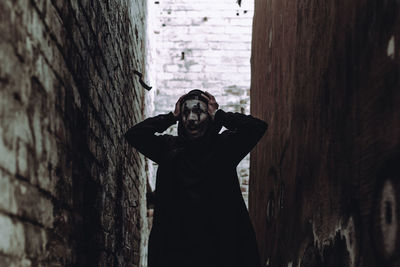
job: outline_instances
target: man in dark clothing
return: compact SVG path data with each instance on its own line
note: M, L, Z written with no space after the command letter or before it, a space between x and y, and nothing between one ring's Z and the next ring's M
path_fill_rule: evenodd
M147 157L159 164L156 181L154 219L149 241L148 267L259 267L260 263L255 236L246 206L242 197L236 170L237 164L250 152L268 128L266 123L249 115L228 112L218 109L218 104L211 94L196 89L181 97L176 104L175 111L149 118L129 129L125 136L129 143ZM178 121L178 136L164 135L155 135L156 132L161 133L176 122ZM222 125L228 129L219 135Z

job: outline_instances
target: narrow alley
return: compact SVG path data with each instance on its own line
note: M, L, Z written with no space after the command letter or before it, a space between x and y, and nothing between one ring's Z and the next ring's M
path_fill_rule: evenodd
M147 118L172 112L179 97L196 88L213 93L223 111L251 115L268 123L268 129L254 148L237 166L238 185L255 231L261 266L348 267L400 266L400 51L400 2L396 0L369 1L255 0L210 0L98 1L15 0L0 3L0 266L120 266L147 267L149 235L154 217L151 196L155 189L157 165L129 145L124 136L128 129ZM176 124L165 132L177 135Z

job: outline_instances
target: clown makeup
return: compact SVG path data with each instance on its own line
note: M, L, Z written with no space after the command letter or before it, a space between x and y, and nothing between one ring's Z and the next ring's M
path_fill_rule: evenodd
M182 121L185 131L187 135L190 139L195 139L200 137L204 135L208 128L209 116L207 110L207 104L200 100L193 99L187 100L183 103L182 116Z

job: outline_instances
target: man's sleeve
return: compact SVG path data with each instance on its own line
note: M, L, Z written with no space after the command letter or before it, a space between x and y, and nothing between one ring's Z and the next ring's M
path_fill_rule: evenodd
M168 146L168 140L173 136L167 135L160 135L158 136L154 133L160 133L164 132L167 128L176 123L176 119L171 111L170 113L166 114L159 115L145 120L137 124L131 128L125 133L125 137L129 144L135 148L144 155L153 161L159 164L163 159L167 152Z
M236 165L246 156L262 137L266 131L268 127L267 123L261 120L250 115L246 115L239 113L225 112L219 108L215 115L215 121L230 130L223 142L224 155Z

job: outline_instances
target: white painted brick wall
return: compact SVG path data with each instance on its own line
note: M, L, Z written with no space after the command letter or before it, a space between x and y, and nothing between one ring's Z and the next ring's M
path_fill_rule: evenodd
M244 0L241 7L233 0L223 0L219 1L207 0L192 1L188 0L161 0L149 2L150 10L155 13L156 21L153 31L155 36L156 48L154 60L156 75L154 115L172 111L179 96L195 88L208 91L215 96L222 109L226 111L241 112L249 115L250 109L250 56L252 25L254 6L254 1ZM238 172L244 198L247 204L248 191L249 155L239 165ZM176 129L171 128L170 132L175 133Z

